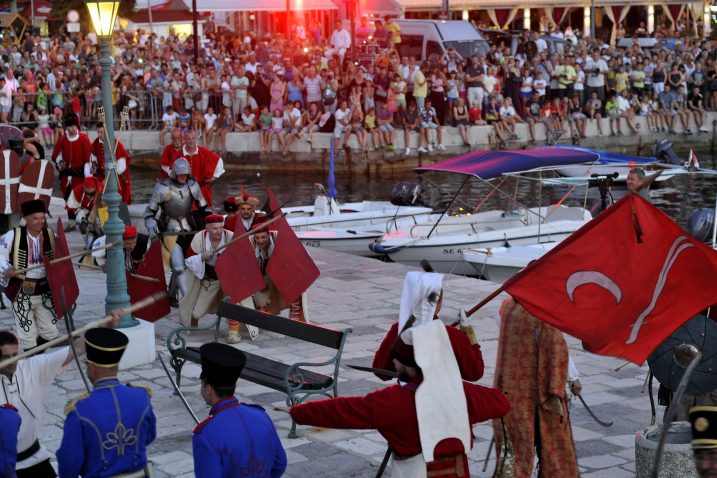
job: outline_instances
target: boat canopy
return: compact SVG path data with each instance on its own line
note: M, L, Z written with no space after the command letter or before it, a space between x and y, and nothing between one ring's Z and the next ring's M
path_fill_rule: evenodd
M418 173L433 171L449 172L461 174L472 175L484 180L492 179L505 174L555 167L580 164L613 164L617 163L641 165L654 162L655 158L647 158L623 155L585 148L564 146L565 147L550 147L519 150L476 150L444 161L413 169Z

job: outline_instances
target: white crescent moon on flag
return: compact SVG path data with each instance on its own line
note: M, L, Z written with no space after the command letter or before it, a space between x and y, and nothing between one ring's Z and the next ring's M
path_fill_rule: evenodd
M622 292L619 286L611 279L601 272L595 271L581 271L573 273L569 276L566 282L566 291L570 301L574 303L574 292L579 286L587 284L595 284L609 291L615 298L617 303L620 303L622 296Z

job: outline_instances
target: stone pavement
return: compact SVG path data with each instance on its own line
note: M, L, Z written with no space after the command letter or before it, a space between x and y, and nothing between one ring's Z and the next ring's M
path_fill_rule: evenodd
M591 419L576 400L571 407L571 419L582 476L618 478L634 476L634 434L650 422L650 408L647 393L641 393L647 370L631 364L616 372L612 371L621 360L584 353L578 341L568 338L571 352L581 373L585 399L599 417L616 423L610 428L602 428ZM352 327L343 355L343 363L370 365L374 353L388 328L397 318L402 280L408 268L400 265L313 249L309 250L321 271L321 277L309 291L311 321L334 328ZM272 405L284 405L284 394L241 380L237 388L240 400L264 406L274 421L288 455L287 477L374 477L386 449L386 441L373 430L331 430L300 426L298 439L287 439L290 420L286 414L272 410ZM121 372L120 379L153 388L153 407L158 420L158 438L149 448L149 456L155 463L158 477L193 477L191 438L194 422L174 395L159 362ZM50 450L55 451L61 441L64 405L83 391L83 385L74 362L50 389L41 442ZM261 354L281 361L320 360L330 357L330 351L272 333L261 333L253 343L245 335L238 348L249 351L261 350ZM441 315L448 322L455 318L461 305L471 307L494 289L494 284L469 278L448 275L445 279L445 301ZM498 329L495 319L502 295L477 313L472 319L483 350L486 372L480 383L491 386L498 341ZM78 327L97 318L104 306L105 278L101 272L77 271L81 292L75 316ZM475 443L470 455L471 476L491 477L495 461L490 459L486 472L481 472L492 434L489 423L474 426ZM385 385L372 375L341 366L340 395L362 395ZM199 366L187 363L183 371L182 390L197 415L202 420L209 412L199 393ZM173 314L157 322L157 348L167 362L166 337L177 324L176 309ZM1 310L0 329L11 328L13 323L9 310ZM80 250L79 232L71 232L69 236L71 250ZM191 341L204 342L211 340L211 334L192 335Z

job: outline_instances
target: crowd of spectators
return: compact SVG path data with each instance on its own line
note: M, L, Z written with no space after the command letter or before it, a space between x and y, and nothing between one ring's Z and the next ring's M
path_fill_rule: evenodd
M715 47L695 36L663 41L651 48L641 48L636 40L623 49L552 26L550 35L564 39L563 48L553 52L539 32L524 31L514 45L492 44L487 55L463 58L453 49L443 56L424 59L401 55L400 27L389 19L369 22L363 18L355 30L359 61L350 61L351 37L345 23L337 22L334 32L325 38L319 25L295 25L292 38L209 32L194 63L192 38L162 37L139 30L114 33L112 77L115 112L128 108L131 129L157 129L162 146L170 129L195 130L206 146L224 152L228 132L260 132L262 152L277 148L286 154L297 137L311 142L316 131L333 132L336 148L347 147L349 136L356 135L360 149L395 149L396 136L402 129L407 147L410 133L417 133L419 153L443 149L443 126L457 127L466 145L472 126L492 125L498 141L517 139L516 123L528 123L531 143L536 141L535 124L545 124L550 142L565 134L584 137L589 123L608 117L609 133L596 121L600 134L637 134L640 124L635 117L644 116L651 131L674 133L679 124L683 133L705 132L705 110L717 110L717 69ZM19 44L3 48L0 84L0 122L32 127L45 145L51 147L62 133L62 117L72 111L90 128L95 122L101 101L97 38L94 34L57 34L45 39L29 35Z

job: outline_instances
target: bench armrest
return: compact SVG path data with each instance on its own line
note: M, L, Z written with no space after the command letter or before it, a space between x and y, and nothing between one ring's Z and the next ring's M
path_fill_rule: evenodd
M284 375L284 384L290 396L296 392L300 392L303 387L304 379L303 375L300 369L302 367L319 367L334 364L333 380L333 384L330 388L335 388L338 379L340 362L343 349L348 334L352 332L352 328L346 328L343 332L339 346L335 354L330 358L323 362L298 362L290 365L287 369Z
M214 328L218 325L219 317L216 317L209 325L202 327L181 326L172 330L167 338L166 343L167 348L170 353L176 350L186 348L187 339L181 334L184 332L191 332L207 330ZM215 341L218 339L215 335Z

